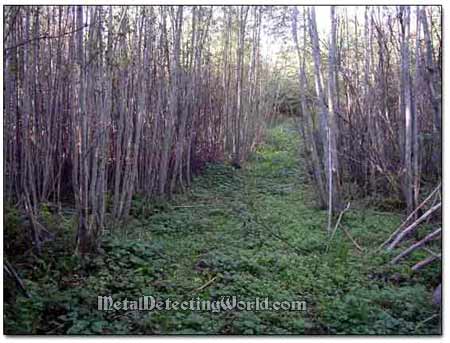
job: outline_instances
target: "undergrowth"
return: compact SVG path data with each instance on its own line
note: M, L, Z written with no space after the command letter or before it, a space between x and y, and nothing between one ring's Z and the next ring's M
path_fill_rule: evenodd
M61 231L57 240L47 245L44 255L38 257L32 253L14 257L13 261L31 295L31 300L13 292L5 298L5 334L344 334L440 334L440 310L431 306L431 290L438 283L440 266L434 264L420 274L411 274L409 266L424 256L419 252L397 266L387 265L391 255L372 252L401 222L401 215L365 210L350 209L343 218L343 224L362 248L362 253L339 229L330 243L326 230L327 213L314 207L314 188L309 183L298 151L299 141L296 131L288 125L281 125L270 130L266 143L258 148L243 169L237 170L226 164L211 164L203 175L197 178L188 192L177 195L169 202L153 204L137 197L133 202L133 216L126 226L112 230L104 237L102 254L80 261L68 251L67 238L73 239L73 232ZM154 311L150 312L122 311L101 312L97 310L97 295L110 295L117 299L132 299L142 295L171 300L212 299L235 295L241 300L267 296L271 300L306 300L307 312L285 311L226 311L215 313L204 311ZM6 228L18 226L14 212L7 212Z

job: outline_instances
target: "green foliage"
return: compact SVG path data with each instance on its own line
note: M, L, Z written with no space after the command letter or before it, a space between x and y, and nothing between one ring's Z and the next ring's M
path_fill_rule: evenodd
M393 268L387 265L390 256L383 254L370 255L368 250L381 243L400 222L401 216L369 210L351 210L344 215L343 224L366 251L362 255L339 229L327 251L326 212L314 208L312 191L304 186L304 168L298 159L299 140L295 130L287 125L271 129L265 145L261 146L243 169L237 170L227 164L211 164L195 181L188 193L177 195L169 202L148 204L137 196L133 201L133 220L121 230L104 238L102 255L90 257L81 263L61 246L35 261L33 269L22 269L27 288L33 295L31 301L21 297L5 304L5 329L7 333L132 334L439 334L440 316L429 319L440 312L430 304L431 291L439 277L440 269L435 264L419 275L412 275L406 263ZM218 299L223 296L236 295L242 300L268 296L272 300L306 300L307 312L232 311L215 313L198 311L140 312L101 312L96 310L97 295L111 295L116 299L150 295L163 299L169 297L173 300ZM8 220L14 224L15 214L7 213ZM213 283L203 289L197 290L214 277ZM421 254L412 256L412 260L421 258Z
M23 242L26 235L26 233L22 225L19 211L15 208L5 203L4 210L4 220L3 224L4 230L4 235L3 237L5 253L9 255L15 252L23 250L20 246Z

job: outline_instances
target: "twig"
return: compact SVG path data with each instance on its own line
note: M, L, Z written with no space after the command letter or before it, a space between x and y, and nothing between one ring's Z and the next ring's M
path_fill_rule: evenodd
M430 264L436 260L439 259L441 259L441 254L437 254L439 255L433 255L417 263L411 268L413 271L417 271Z
M360 252L363 252L364 249L354 240L348 231L345 227L342 227L342 229L346 235L354 245Z
M202 286L195 289L195 291L200 291L211 285L218 277L218 275L217 275L211 279L203 285Z
M415 243L398 255L393 259L392 259L390 263L395 264L401 259L407 256L417 249L419 248L428 242L439 236L441 234L442 228L439 228L429 234L424 238L420 241Z
M31 39L21 42L14 46L8 47L4 49L7 54L11 49L15 49L24 45L26 45L32 42L37 40L50 39L54 39L62 37L71 34L75 33L81 30L90 26L94 25L95 23L90 24L92 25L85 24L73 30L68 32L64 32L57 35L51 35L45 34L38 37L35 37Z
M329 241L327 245L326 252L327 252L331 243L332 239L333 239L335 234L342 219L344 213L348 210L350 206L350 202L349 202L346 207L339 215L338 219L336 223Z
M418 324L415 328L416 331L420 326L421 326L427 322L433 319L438 316L439 316L439 314L435 314L427 318L419 323Z

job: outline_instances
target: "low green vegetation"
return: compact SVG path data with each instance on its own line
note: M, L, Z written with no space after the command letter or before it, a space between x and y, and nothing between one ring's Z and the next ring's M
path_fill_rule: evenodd
M20 294L11 283L6 284L5 301L5 334L242 334L440 334L440 311L431 304L431 293L439 278L440 266L435 263L419 274L413 274L409 267L424 256L419 252L398 266L387 265L391 255L373 251L401 222L401 214L379 212L375 209L356 210L352 207L345 213L342 223L363 251L359 250L339 228L331 243L326 232L327 212L316 208L314 189L309 185L298 149L299 139L295 130L288 124L269 129L267 140L241 170L225 164L212 164L197 178L188 193L177 195L167 203L149 204L143 199L134 199L131 218L123 227L112 229L104 237L101 254L81 261L72 255L73 248L68 242L74 242L73 220L70 215L60 218L48 213L46 223L58 237L47 244L42 255L38 257L29 250L17 255L8 257L19 272L30 295L29 299ZM224 311L216 313L205 311L117 311L103 312L97 310L97 295L111 295L116 299L132 299L145 294L174 300L213 299L235 295L241 300L267 297L271 300L306 300L307 312L287 311ZM5 210L5 234L18 235L19 215L12 210Z

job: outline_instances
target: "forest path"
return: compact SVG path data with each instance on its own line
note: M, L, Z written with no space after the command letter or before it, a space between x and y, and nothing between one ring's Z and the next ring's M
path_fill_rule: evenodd
M299 152L300 141L298 133L292 124L285 123L268 130L266 141L252 156L242 169L237 170L230 166L221 164L210 165L206 171L195 180L189 192L176 197L158 213L154 213L141 223L140 237L158 251L151 262L157 275L151 285L150 294L163 298L170 296L178 300L203 299L219 299L223 296L235 295L241 300L270 297L271 301L287 301L306 300L308 312L282 311L225 311L220 313L179 311L174 315L170 312L162 312L150 318L146 325L153 332L188 333L281 334L294 333L321 334L341 332L350 333L417 333L416 324L434 312L426 301L429 292L421 285L406 284L399 293L399 284L395 282L385 284L385 258L377 256L366 258L339 230L329 247L326 231L327 213L314 207L315 192L305 181L305 173ZM350 210L343 221L354 237L364 248L382 241L399 222L400 216L366 210ZM437 323L428 323L433 331ZM417 299L425 299L419 305ZM420 327L429 332L430 328Z
M187 194L179 195L159 213L152 215L144 226L149 231L144 231L144 237L160 248L166 259L163 280L158 280L156 288L165 293L170 290L179 296L183 294L187 298L199 296L203 299L218 298L235 294L240 300L269 297L273 301L307 300L309 314L298 312L236 312L216 314L205 312L192 314L194 322L192 327L182 328L181 332L261 333L324 332L324 328L313 325L314 315L312 296L319 259L316 253L325 240L326 211L319 211L311 206L314 194L306 190L298 152L299 141L297 132L289 125L283 125L270 130L265 144L259 148L242 169L235 169L228 165L218 164L209 166L204 174L198 177ZM171 324L167 324L162 331L170 330Z
M409 266L388 266L389 256L380 254L368 256L367 251L381 243L400 222L400 215L351 208L341 221L364 250L362 254L339 229L330 245L326 232L327 212L314 207L314 191L306 180L299 151L300 137L293 125L285 123L268 130L266 139L241 170L225 164L210 165L204 173L196 178L188 191L174 196L170 201L149 204L145 199L134 198L130 223L104 237L101 255L88 258L81 264L65 244L57 244L47 251L33 270L21 270L32 299L19 298L17 304L5 307L8 314L8 333L131 334L311 334L422 334L439 333L439 310L432 307L430 299L437 266L432 266L421 274L411 276ZM132 300L147 294L158 300L185 301L220 300L223 296L235 296L241 301L268 298L272 301L306 301L306 311L250 311L224 310L219 312L182 310L158 311L100 311L96 308L99 295L112 296L114 300Z

